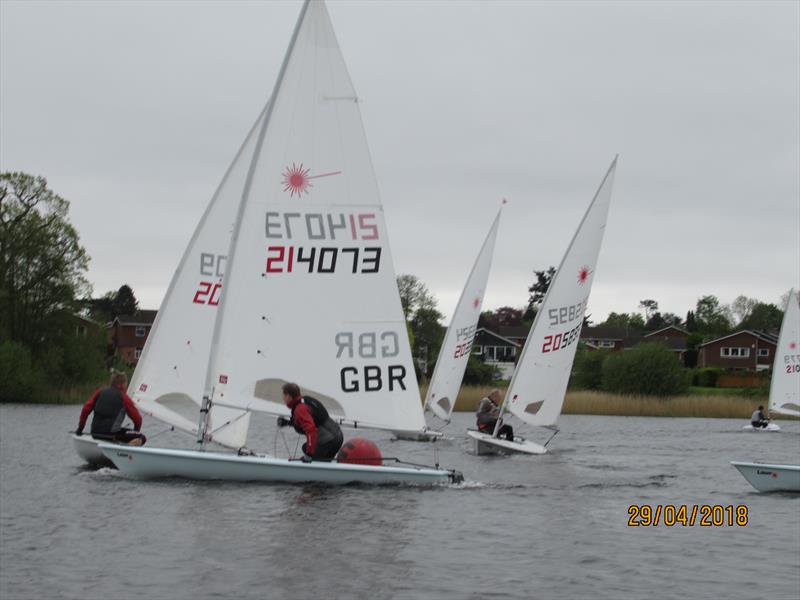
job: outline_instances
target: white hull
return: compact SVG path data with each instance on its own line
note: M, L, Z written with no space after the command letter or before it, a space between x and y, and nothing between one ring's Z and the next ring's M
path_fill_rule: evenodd
M752 463L732 461L731 463L756 490L763 492L785 491L792 492L800 492L800 466Z
M496 438L489 434L486 434L476 430L467 430L467 434L473 441L473 451L478 455L519 453L533 455L542 455L548 451L545 447L518 437L515 437L514 441L509 441L504 438Z
M464 478L457 472L430 468L414 467L374 466L326 462L305 463L266 456L242 456L224 453L137 447L121 447L117 445L101 443L99 447L123 474L142 479L173 477L201 480L251 481L297 483L302 482L313 482L338 485L351 483L390 484L406 483L427 485L457 482Z
M762 427L754 428L750 423L742 427L742 431L761 432L778 432L781 430L780 426L775 423L769 423L766 428L760 428Z
M84 435L80 436L73 434L72 436L74 448L79 456L87 463L94 466L113 467L113 462L106 457L98 446L100 441L93 438L89 435Z
M439 431L428 430L422 431L409 431L397 430L391 432L398 440L426 442L432 442L443 438L444 434Z

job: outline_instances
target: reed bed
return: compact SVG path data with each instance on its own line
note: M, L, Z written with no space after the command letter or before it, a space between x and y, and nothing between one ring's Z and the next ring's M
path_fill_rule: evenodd
M737 396L733 395L713 395L691 394L664 398L648 396L628 396L596 391L569 391L562 413L568 414L623 416L684 417L748 419L759 404L767 405L767 398ZM463 386L460 391L456 404L455 411L470 412L475 410L480 400L491 391L491 387L475 387ZM501 387L501 395L505 392Z

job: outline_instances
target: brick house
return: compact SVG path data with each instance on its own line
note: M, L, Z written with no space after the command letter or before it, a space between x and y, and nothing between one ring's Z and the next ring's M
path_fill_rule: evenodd
M111 331L111 339L115 357L130 365L135 365L140 357L158 310L139 310L135 315L119 315L112 322L109 327Z
M581 331L580 340L585 343L588 350L603 349L618 351L625 349L624 341L631 338L624 329L604 326L590 327L583 327Z
M759 371L770 369L774 360L778 337L770 333L761 331L743 330L704 343L699 346L698 367L715 367L733 370Z
M524 343L524 337L521 343L482 327L476 330L472 353L479 357L486 363L494 366L500 371L502 379L509 379L513 374L516 358Z
M639 340L639 343L652 342L658 342L665 345L676 354L679 361L684 364L684 356L687 350L687 340L689 336L689 332L677 326L672 325L646 334Z

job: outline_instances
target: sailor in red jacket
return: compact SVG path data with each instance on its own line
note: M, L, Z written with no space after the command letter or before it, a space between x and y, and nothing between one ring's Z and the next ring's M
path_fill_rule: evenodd
M98 389L82 408L78 427L75 433L81 436L89 414L94 412L91 428L92 438L108 440L135 445L143 445L147 438L140 433L142 418L137 408L126 392L127 378L124 373L115 372L112 376L109 387ZM130 417L134 425L133 432L121 426L126 415Z
M343 442L343 435L340 428L330 417L324 406L317 400L309 396L302 396L299 387L293 383L286 383L282 389L285 403L291 411L291 418L278 417L279 428L290 425L300 434L306 436L306 441L302 447L303 454L302 458L303 462L310 462L314 459L328 461L334 458L341 447Z

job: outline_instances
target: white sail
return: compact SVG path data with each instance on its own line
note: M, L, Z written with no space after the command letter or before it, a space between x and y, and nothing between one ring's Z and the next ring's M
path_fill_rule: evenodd
M551 282L547 293L540 307L519 359L518 364L507 391L504 406L516 416L530 425L551 426L555 424L561 411L581 330L606 225L616 164L615 158L586 212Z
M129 386L131 396L145 414L151 415L176 427L196 434L214 323L222 291L222 282L233 224L258 133L266 111L265 106L207 206L173 276ZM245 444L249 422L249 413L227 407L213 406L210 418L211 440L237 449Z
M449 422L467 365L475 335L490 271L502 207L492 225L482 246L459 300L442 344L426 396L425 404L439 418Z
M789 295L783 318L774 361L770 392L769 411L781 414L800 417L800 307L797 294L793 288Z
M306 2L302 11L256 142L229 249L224 294L217 315L205 392L217 404L286 413L279 387L286 381L297 382L306 393L318 397L335 417L370 426L422 431L425 425L378 192L356 96L323 2Z

